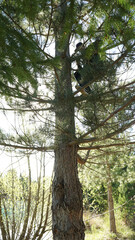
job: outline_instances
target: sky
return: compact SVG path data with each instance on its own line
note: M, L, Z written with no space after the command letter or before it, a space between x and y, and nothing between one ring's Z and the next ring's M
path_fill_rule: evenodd
M3 150L3 146L2 145L0 152L0 174L6 174L6 173L8 170L13 168L17 170L18 175L23 174L28 174L28 169L27 158L21 155L17 157L15 155L13 152L6 152ZM52 174L53 169L54 157L52 153L46 153L44 158L43 160L43 156L36 155L32 154L30 158L30 162L32 171L32 178L35 179L36 179L39 174L39 166L41 161L44 161L45 169L45 175L50 177ZM4 130L4 131L8 133L12 133L13 131L13 125L16 124L17 124L16 116L11 112L7 115L3 114L1 110L0 111L0 128Z
M0 175L5 175L9 169L14 169L17 171L18 177L21 173L22 174L27 176L28 174L28 166L27 159L25 158L20 157L16 158L16 157L12 155L12 156L7 152L8 153L1 152L0 157ZM36 180L38 178L40 170L40 159L36 159L33 155L30 160L31 169L32 173L32 179ZM54 157L47 154L46 155L46 159L44 160L45 170L45 175L46 177L50 177L52 176L54 161Z
M9 153L3 152L3 147L0 148L2 149L0 152L0 173L1 173L5 174L11 167L15 168L17 170L18 174L23 173L27 174L28 170L27 165L27 159L25 158L19 157L17 158ZM12 133L13 131L13 126L15 126L18 124L17 121L18 116L12 113L14 112L9 112L7 115L2 112L2 110L0 110L0 128L9 133ZM54 160L54 156L53 156L48 153L46 156L45 162L46 168L45 166L47 176L51 176L52 174ZM36 178L38 174L38 170L40 161L40 157L39 156L37 160L32 154L31 164L32 170L32 176L34 179ZM132 78L133 80L135 75L134 68L134 66L130 66L128 73L123 70L123 74L120 73L120 78L124 81L128 79L130 82ZM8 107L6 104L6 103L3 99L0 105L0 108L3 108L3 105ZM74 52L76 41L74 45L75 46L72 46L70 50L71 54Z

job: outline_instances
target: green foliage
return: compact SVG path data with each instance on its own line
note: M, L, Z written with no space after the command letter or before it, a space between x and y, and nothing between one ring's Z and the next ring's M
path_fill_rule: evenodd
M108 214L100 215L92 215L91 213L87 212L84 213L84 219L85 223L88 222L91 227L91 230L87 229L86 228L85 236L85 240L90 240L88 239L97 240L115 240L115 239L119 240L123 240L127 239L130 240L134 240L135 234L135 233L124 221L121 213L120 210L116 210L115 212L117 228L117 234L110 233L109 230L109 218Z
M134 204L134 191L135 187L134 174L135 170L134 163L134 155L130 154L122 154L118 156L114 155L111 159L110 157L110 166L112 183L113 195L114 202L117 204L121 211L121 215L126 224L129 224L130 227L135 228L134 223L134 217L135 213ZM96 170L93 165L93 171L88 169L81 170L80 174L83 188L84 196L84 208L89 210L94 213L96 211L97 213L101 212L103 213L106 209L107 211L107 181L105 169L99 164L98 166L98 170L99 176L97 176Z
M96 213L103 213L106 209L107 211L107 189L105 172L104 166L98 167L98 172L97 169L95 167L97 167L97 163L96 166L93 166L91 170L90 171L88 166L88 168L80 168L79 174L83 190L83 195L84 209L89 209L91 212ZM98 177L97 175L98 173Z
M29 0L28 1L26 0L19 1L19 0L16 1L12 0L7 1L9 2L5 1L1 1L3 2L3 7L9 11L13 11L12 12L14 16L15 17L19 19L19 18L23 19L24 17L30 19L28 20L34 21L38 16L40 12L46 9L47 11L48 9L47 0L33 0L32 2Z
M15 169L11 169L5 175L0 177L0 212L2 221L4 225L3 228L5 228L6 235L10 238L15 239L19 239L23 234L23 240L28 239L29 233L35 240L38 234L39 239L42 239L43 234L47 231L48 225L47 227L48 222L50 206L50 179L41 178L41 175L37 181L32 180L30 170L29 168L29 174L28 178L25 174L21 174L19 178ZM23 233L22 227L26 231ZM2 227L1 222L0 224L0 230ZM3 238L3 232L2 235ZM42 224L42 229L41 227Z
M7 17L1 13L0 16L0 28L1 34L0 39L1 43L0 52L1 52L0 59L1 64L0 73L0 85L1 93L4 92L4 94L8 93L14 90L13 87L14 87L19 90L19 85L22 84L27 83L28 86L32 86L37 89L37 80L36 78L39 71L41 72L42 68L40 67L38 63L41 58L41 54L36 46L32 40L27 38L24 33L16 29L15 27Z
M118 192L118 197L116 197L116 201L123 207L121 209L123 217L126 223L128 224L135 229L134 219L135 213L134 202L134 198L135 190L134 192L135 187L135 183L134 174L135 170L134 163L134 156L130 155L132 156L127 157L125 165L121 168L119 170L115 169L117 177L117 180L119 175L120 180L118 183L116 180L117 187L115 187L115 182L113 185L114 192Z
M49 39L47 33L50 34L52 29L56 32L58 27L61 25L62 30L61 35L60 48L63 48L67 43L66 39L72 34L77 34L79 38L88 37L90 41L100 36L102 43L99 50L102 56L107 49L112 48L112 44L117 46L123 44L129 48L134 38L134 29L133 24L134 16L131 10L132 1L128 1L128 4L125 4L125 1L116 2L116 4L106 1L100 1L97 5L97 1L92 1L89 6L83 1L80 2L76 1L71 1L64 9L62 15L58 7L60 1L55 1L54 3L50 3L50 1L36 0L32 1L17 1L11 0L9 1L2 1L1 6L1 23L0 27L1 33L1 56L0 60L1 64L0 79L1 92L8 94L13 91L21 95L21 90L19 84L26 84L25 91L28 91L30 85L37 89L37 77L49 70L50 66L58 66L58 59L50 59L42 50L42 45ZM90 13L90 20L85 24L85 14ZM109 65L105 64L103 72L107 71ZM102 26L102 31L98 31L100 22ZM40 46L40 40L38 36L38 31L40 34L42 44ZM89 73L89 69L85 69L85 74ZM101 79L101 71L97 77ZM88 52L88 55L91 54L91 47ZM43 37L42 33L47 35L47 37ZM97 69L99 73L99 63ZM126 34L122 32L123 28ZM95 68L94 75L97 72ZM112 36L112 42L110 40ZM110 74L112 74L112 69Z
M98 188L91 187L93 186L85 188L85 186L83 186L83 188L84 208L88 210L88 209L92 212L100 213L105 211L107 208L107 195L106 188L103 184L99 186L96 187Z
M97 147L97 151L89 152L92 156L100 155L96 167L89 162L87 166L94 168L94 173L86 172L87 179L83 182L84 194L84 206L89 209L97 212L101 212L105 211L107 207L106 182L106 168L102 156L117 149L104 148L105 144L123 143L120 133L126 129L128 124L132 123L135 116L133 96L134 92L134 85L126 86L129 80L125 83L116 77L120 67L124 68L127 63L126 69L134 62L135 40L135 32L134 25L135 21L134 10L134 0L107 1L109 0L76 1L20 0L2 0L0 8L0 94L10 96L15 100L10 102L10 107L15 107L19 108L23 107L27 110L39 110L39 114L33 114L35 118L35 132L30 130L22 133L22 129L15 130L16 136L5 135L1 132L1 143L9 146L9 143L29 147L51 145L52 141L60 131L60 137L63 135L62 139L75 140L76 145L91 147ZM43 200L36 202L38 194L38 200L43 199L43 195L37 182L30 184L30 180L23 176L19 180L15 173L11 172L8 177L9 188L3 184L4 188L10 199L4 199L5 203L9 204L3 217L8 216L8 212L12 209L12 217L14 214L19 218L19 207L14 205L16 197L20 205L22 219L25 221L27 217L22 214L22 205L26 210L28 207L28 199L31 199L30 215L34 214L32 209L41 210ZM86 47L84 67L81 73L84 79L90 82L91 94L83 98L72 94L71 85L71 72L70 64L77 59L69 54L69 45L75 46L77 40L82 41ZM129 164L127 162L122 168L123 160L115 158L110 162L113 185L114 197L118 204L123 204L131 197L133 197L133 178L130 174ZM74 123L74 115L69 116L67 109L72 109L71 115L75 110L75 118L81 122L79 131L77 128L76 135L80 136L79 141L75 136L73 127L69 132L71 122ZM96 39L100 39L99 46L95 46L98 54L93 61L93 65L85 64L93 55L95 51L93 44ZM43 111L49 111L53 111L52 115L54 120L54 114L60 117L56 120L56 127L50 116L47 119ZM133 207L132 202L128 209L125 205L125 214L130 214ZM123 103L130 99L132 100L128 107L122 108ZM55 101L51 99L57 98L56 86L58 85L60 97ZM55 48L58 57L54 57L54 42L56 43ZM115 160L121 164L118 168L114 165ZM12 184L18 186L19 192L15 191ZM50 101L54 101L53 109L51 108ZM37 226L40 217L42 218L43 214L37 217ZM99 145L104 145L103 152ZM38 91L40 83L42 91ZM66 121L71 117L73 121ZM34 204L38 202L38 209ZM24 98L27 104L21 101ZM69 70L65 63L69 64ZM21 99L17 104L17 98ZM37 123L41 120L41 125ZM85 140L89 143L85 145ZM86 135L82 136L85 131ZM45 138L47 135L47 142Z

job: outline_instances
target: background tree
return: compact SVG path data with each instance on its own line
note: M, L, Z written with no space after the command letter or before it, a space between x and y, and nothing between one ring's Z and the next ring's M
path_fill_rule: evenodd
M115 223L115 219L114 214L117 210L121 210L123 217L124 222L134 229L134 224L132 224L134 221L134 177L134 160L131 151L131 149L126 147L125 150L122 148L113 152L112 153L112 149L109 153L107 148L103 150L105 151L99 150L101 154L96 156L94 149L91 153L91 156L88 158L87 163L80 168L80 176L82 184L84 191L84 207L85 211L89 209L90 214L90 218L96 214L96 216L104 214L110 215L110 228L111 232L116 232L117 225ZM108 203L108 209L106 208ZM106 198L108 194L108 199ZM118 224L118 220L116 218L117 222Z
M82 197L82 192L77 173L77 161L78 155L77 151L106 148L116 146L121 146L125 144L131 144L130 139L125 141L120 134L129 128L135 123L134 116L134 81L129 79L120 79L119 74L121 71L125 71L132 67L134 60L134 41L135 37L134 26L134 4L132 0L127 2L123 1L90 1L50 1L34 0L33 2L19 1L2 1L0 8L0 13L2 33L0 38L3 43L1 46L1 94L6 96L10 108L3 107L3 110L14 110L20 113L29 111L28 118L30 118L30 111L33 120L39 124L33 124L33 131L26 132L22 131L19 125L17 135L4 134L1 130L1 146L12 147L18 149L38 151L55 151L55 158L52 211L53 218L53 235L54 239L84 239L84 233ZM83 59L89 63L82 73L82 77L86 79L87 73L91 77L83 88L85 88L90 85L92 93L88 96L80 96L79 90L73 92L71 81L72 79L72 70L75 70L75 66L71 64L78 60ZM86 48L84 55L70 54L69 47L74 46L75 40L82 41ZM95 61L92 68L89 60L95 54L93 44L97 38L100 39L98 50L99 61ZM49 49L53 48L55 43L55 53Z
M23 173L19 178L17 172L13 168L5 174L1 175L0 182L1 186L0 199L0 220L1 218L0 225L1 235L2 239L19 239L17 240L26 239L42 239L44 234L46 236L50 234L49 225L51 215L50 210L51 194L50 181L45 178L45 169L41 163L40 174L37 180L32 180L30 159L28 157L28 166L29 174L27 178Z

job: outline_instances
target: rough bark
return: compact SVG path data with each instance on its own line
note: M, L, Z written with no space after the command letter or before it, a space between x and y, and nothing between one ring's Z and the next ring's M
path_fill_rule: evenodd
M81 186L78 178L77 167L77 146L69 146L71 139L75 139L74 109L74 101L72 92L71 79L71 68L69 52L70 30L66 31L67 11L67 2L62 0L57 13L56 18L54 30L55 34L55 43L56 55L59 60L59 69L55 70L56 75L55 92L55 107L56 125L56 129L55 146L56 144L55 158L54 177L52 191L52 220L53 240L83 240L84 238L83 208L83 203L82 198L83 198Z
M55 175L53 183L53 204L52 208L53 216L53 234L54 240L84 240L84 230L83 217L82 196L82 192L80 183L78 179L77 168L76 148L71 146L65 145L61 145L59 149L56 151L55 168Z
M79 182L77 171L77 146L69 146L69 142L73 139L75 135L74 116L74 104L72 96L71 81L71 70L70 63L68 60L68 56L66 56L65 59L62 59L61 70L59 73L59 82L56 83L56 141L55 162L53 187L52 192L53 192L52 201L52 208L53 236L54 240L83 240L84 238L83 210L82 193L81 186Z

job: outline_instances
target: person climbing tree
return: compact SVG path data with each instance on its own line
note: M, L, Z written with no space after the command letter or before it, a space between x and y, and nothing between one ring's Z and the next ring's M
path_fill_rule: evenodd
M79 65L78 64L78 69L74 74L75 77L77 81L80 86L81 87L82 87L86 84L88 83L86 82L85 82L83 78L81 77L81 73L80 73L82 69L83 68ZM90 94L91 90L89 86L85 88L85 92L83 92L81 92L85 94L86 91L86 93ZM78 89L79 89L77 86L75 87Z
M78 69L77 70L74 74L75 78L77 81L80 87L82 87L87 84L87 80L86 82L85 80L82 76L81 71L82 73L83 67L80 65L83 65L83 62L82 64L79 58L79 61L76 61ZM82 52L81 49L83 49L83 45L80 41L76 46L76 51L79 51L80 53ZM89 86L87 87L86 87L82 93L85 94L85 92L89 94L90 94L91 90ZM78 89L79 89L77 86L75 87Z
M102 61L98 52L99 45L100 41L101 40L97 38L94 43L93 43L86 48L84 46L80 41L76 46L76 50L74 51L80 54L76 57L77 70L74 74L75 78L80 86L81 87L82 87L89 83L95 78L100 76L103 65L103 61ZM91 93L91 90L89 86L88 85L85 89L85 92L89 94Z

